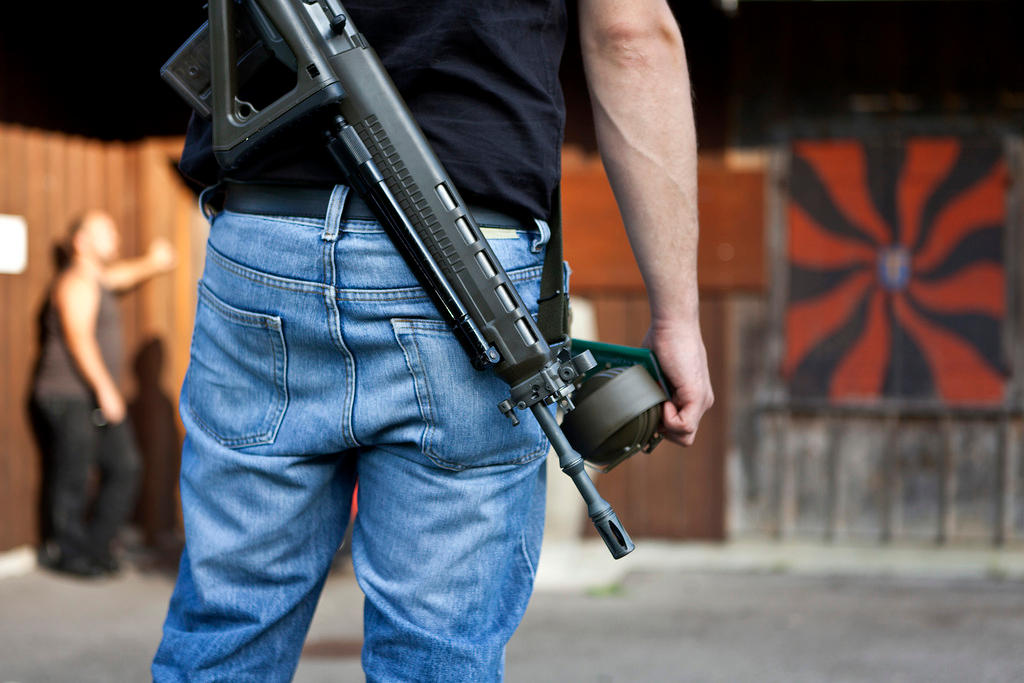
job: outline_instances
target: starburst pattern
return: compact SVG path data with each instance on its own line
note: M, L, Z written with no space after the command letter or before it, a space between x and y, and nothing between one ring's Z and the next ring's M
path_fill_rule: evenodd
M834 402L903 399L959 404L982 404L1002 401L1008 372L1001 344L1006 302L1003 245L1008 174L999 146L947 138L912 138L893 143L871 143L855 140L806 141L794 143L787 210L789 282L785 328L786 340L782 371L794 398L827 399Z

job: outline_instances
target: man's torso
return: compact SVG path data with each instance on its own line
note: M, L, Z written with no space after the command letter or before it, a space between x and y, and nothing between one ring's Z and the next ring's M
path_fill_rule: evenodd
M430 143L467 201L530 217L548 218L560 173L560 150L565 114L558 72L566 31L565 0L478 2L468 0L428 3L400 0L393 2L350 1L345 3L357 27L374 47ZM345 181L340 171L330 160L313 135L309 143L261 168L244 169L233 177L326 185ZM210 124L193 117L182 159L182 171L203 184L213 183L218 172L210 148Z

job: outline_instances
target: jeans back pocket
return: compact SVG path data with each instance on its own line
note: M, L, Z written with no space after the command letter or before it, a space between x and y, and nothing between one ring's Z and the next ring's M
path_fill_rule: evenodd
M273 443L285 412L288 399L286 376L287 364L281 317L237 309L219 299L201 281L189 365L186 378L189 413L199 426L224 446L237 447Z
M413 378L421 416L425 424L421 446L424 453L438 466L457 471L471 467L526 463L546 454L550 446L536 419L524 419L518 427L501 414L497 404L509 396L509 387L492 372L475 370L448 325L441 320L394 318L391 323Z

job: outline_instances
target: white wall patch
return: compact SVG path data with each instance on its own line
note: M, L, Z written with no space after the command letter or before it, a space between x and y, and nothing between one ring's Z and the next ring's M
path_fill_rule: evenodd
M9 274L17 274L22 273L26 270L28 253L27 242L27 225L24 217L20 216L0 214L0 273Z

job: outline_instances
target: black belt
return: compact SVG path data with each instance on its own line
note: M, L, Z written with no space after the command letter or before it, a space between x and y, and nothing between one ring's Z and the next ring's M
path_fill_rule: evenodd
M316 219L322 219L326 217L333 186L324 187L289 185L227 182L225 191L223 208L232 212L279 216L298 216ZM517 229L536 229L533 223L520 220L506 214L487 208L469 205L470 212L480 226ZM352 189L347 196L341 220L377 220L376 215L359 194Z

